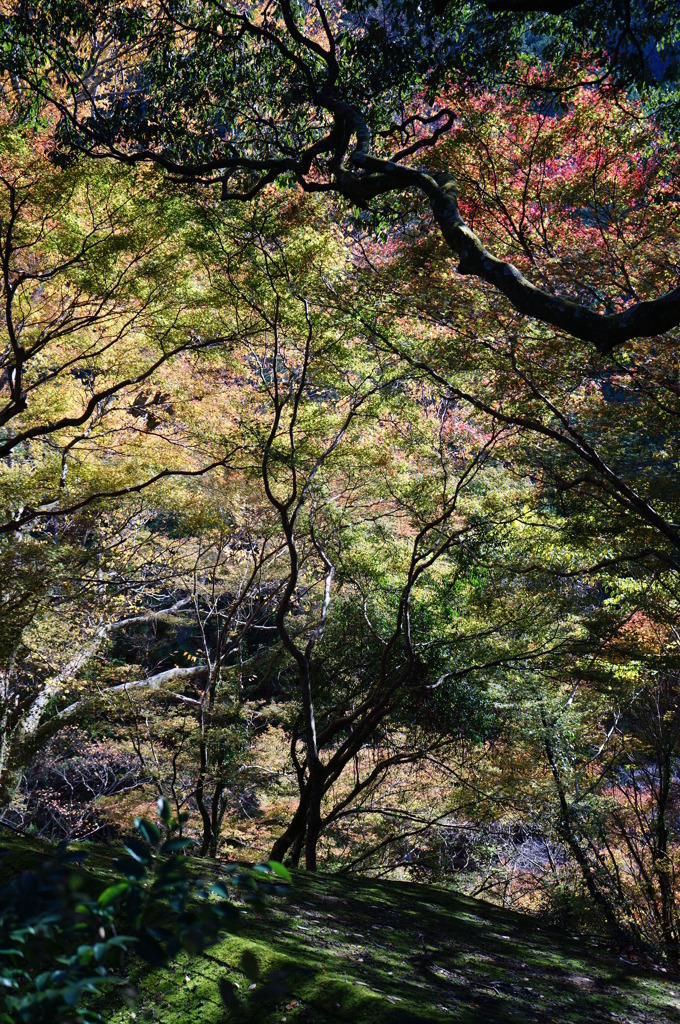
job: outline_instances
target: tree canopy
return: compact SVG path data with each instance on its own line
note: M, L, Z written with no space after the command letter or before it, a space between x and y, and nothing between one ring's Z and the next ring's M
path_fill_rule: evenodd
M118 835L124 808L154 799L204 857L239 849L287 863L454 881L469 892L571 921L582 911L620 943L645 944L677 966L679 957L680 559L679 439L680 87L677 4L671 0L469 0L226 3L219 0L41 0L2 4L0 144L0 823L51 838Z
M10 5L3 27L3 61L18 94L50 101L60 113L60 146L135 164L153 162L184 181L219 182L223 198L249 199L272 183L339 195L361 210L390 195L416 192L435 220L461 275L474 275L502 293L519 312L609 352L634 337L650 337L670 330L680 322L680 294L675 286L640 297L608 291L587 303L551 282L541 287L486 245L461 214L456 165L441 169L428 165L432 149L457 121L455 91L511 85L526 91L530 102L548 104L555 116L581 80L576 64L589 61L594 87L619 91L635 86L663 107L677 103L675 38L677 12L672 2L631 5L629 1L555 5L555 9L499 3L424 5L409 2L384 5L296 4L285 1L260 8L209 2L101 4ZM531 65L553 59L543 81L533 80ZM523 66L511 68L520 52Z

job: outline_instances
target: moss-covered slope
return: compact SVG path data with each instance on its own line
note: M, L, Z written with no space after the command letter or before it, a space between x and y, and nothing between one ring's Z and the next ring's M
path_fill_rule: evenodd
M146 1019L165 1024L246 1024L334 1024L399 1024L446 1021L457 1024L479 1024L487 1021L547 1024L623 1022L629 1024L672 1024L680 1021L680 979L627 962L598 939L557 933L522 915L505 912L480 901L460 897L436 887L299 874L289 895L272 901L265 912L250 913L243 929L201 957L179 959L167 969L139 977L137 1005L110 1014L111 1024ZM228 1009L220 996L220 987L234 996Z

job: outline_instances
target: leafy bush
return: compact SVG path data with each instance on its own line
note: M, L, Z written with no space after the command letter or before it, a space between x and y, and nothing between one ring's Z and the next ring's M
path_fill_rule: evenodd
M178 836L181 821L172 818L169 804L162 797L158 802L159 823L135 818L135 834L124 841L125 855L115 861L106 887L97 886L97 878L81 869L85 854L59 846L52 862L25 872L0 888L0 1023L5 1024L92 1024L100 1020L95 997L119 978L111 971L121 965L124 954L130 950L154 966L161 966L181 949L197 955L237 922L238 912L223 881L211 884L199 879L185 853L192 841ZM253 900L290 877L282 866L272 863L248 869L226 865L230 888Z

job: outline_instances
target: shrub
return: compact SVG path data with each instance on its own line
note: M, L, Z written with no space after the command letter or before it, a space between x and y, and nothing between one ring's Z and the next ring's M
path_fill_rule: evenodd
M96 1009L96 996L118 979L113 972L129 949L154 966L161 966L181 949L197 955L234 924L239 915L223 881L211 885L198 878L184 851L193 842L178 835L181 822L172 818L169 804L162 798L158 802L159 823L135 818L135 834L124 841L125 855L116 860L105 888L82 869L83 854L71 852L62 844L51 862L23 873L0 888L0 1023L5 1024L91 1024L102 1019ZM290 877L280 865L272 863L248 869L226 866L230 887L253 899Z

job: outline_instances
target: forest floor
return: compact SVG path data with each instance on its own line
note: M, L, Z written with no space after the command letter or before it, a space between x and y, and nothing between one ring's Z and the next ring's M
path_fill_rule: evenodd
M240 930L197 958L181 956L167 968L149 973L148 967L134 982L138 990L134 1005L109 1014L109 1024L146 1020L166 1024L327 1024L402 1024L507 1022L511 1024L603 1024L610 1021L631 1024L680 1024L680 978L628 961L600 938L560 933L532 918L452 893L438 886L298 873L288 894L268 898L265 910L247 910ZM220 985L230 999L227 1008L220 995Z

